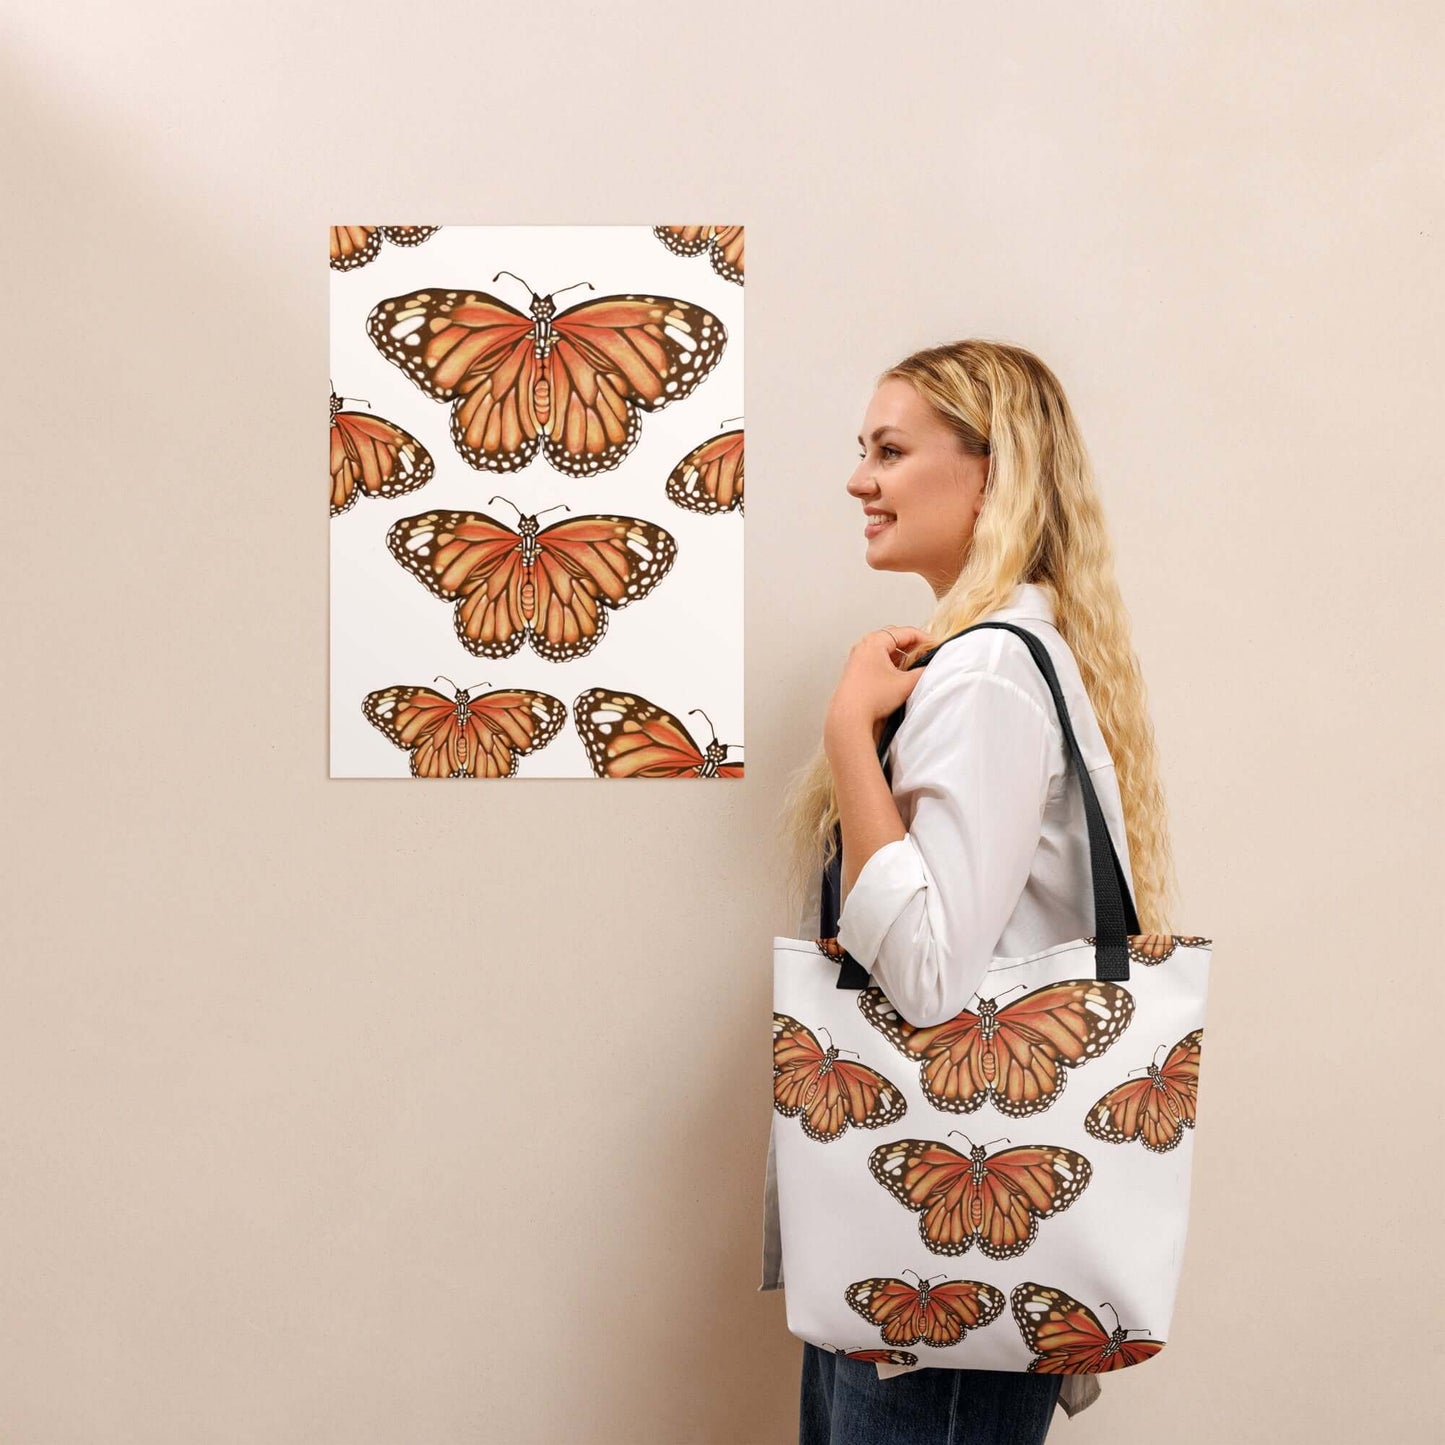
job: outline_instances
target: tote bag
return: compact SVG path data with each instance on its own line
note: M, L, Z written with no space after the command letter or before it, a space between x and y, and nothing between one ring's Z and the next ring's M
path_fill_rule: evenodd
M1058 711L1070 768L1083 794L1090 846L1095 934L1020 957L994 957L969 1008L934 1028L911 1027L835 937L841 864L836 855L823 877L819 939L774 938L774 1143L787 1325L792 1335L850 1357L898 1364L1048 1373L1099 1373L1138 1364L1160 1351L1168 1336L1185 1241L1211 939L1173 934L1161 956L1148 955L1130 939L1140 933L1132 897L1077 742L1052 659L1035 634L1007 622L981 622L939 643L984 627L1002 627L1021 636L1045 676ZM887 747L903 716L902 707L888 718L878 749L887 776Z

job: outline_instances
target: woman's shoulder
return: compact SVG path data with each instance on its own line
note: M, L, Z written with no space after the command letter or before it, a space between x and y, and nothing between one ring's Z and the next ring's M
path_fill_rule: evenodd
M924 675L914 687L903 717L924 698L966 692L974 676L988 677L996 685L1019 698L1021 707L1031 703L1045 717L1063 749L1058 709L1048 682L1025 640L1005 627L978 627L941 643L924 668ZM1110 759L1073 652L1057 627L1041 619L1030 619L1024 629L1042 641L1053 667L1088 767L1104 766Z
M915 686L915 692L926 687L931 690L947 679L957 679L972 674L985 674L1014 683L1052 714L1056 711L1048 684L1026 641L1005 627L975 627L940 643L926 664L924 677ZM1043 643L1062 682L1065 672L1077 673L1077 667L1067 644L1054 626L1041 620L1032 620L1027 630Z

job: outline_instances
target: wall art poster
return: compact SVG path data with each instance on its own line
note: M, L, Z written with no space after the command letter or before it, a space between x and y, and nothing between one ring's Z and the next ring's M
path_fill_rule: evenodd
M436 779L549 777L731 779L743 776L743 226L457 226L333 226L330 238L330 776Z

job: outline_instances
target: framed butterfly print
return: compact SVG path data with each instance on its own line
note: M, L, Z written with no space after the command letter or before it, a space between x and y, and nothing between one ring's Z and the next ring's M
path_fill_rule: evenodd
M743 226L483 226L431 223L331 227L328 496L330 631L330 776L497 782L534 776L639 781L731 781L743 778Z

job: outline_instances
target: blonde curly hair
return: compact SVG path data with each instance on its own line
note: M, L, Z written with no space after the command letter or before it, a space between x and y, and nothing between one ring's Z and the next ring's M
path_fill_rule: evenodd
M1143 679L1130 639L1129 620L1114 572L1111 546L1085 445L1060 383L1044 362L1020 347L977 338L917 351L878 376L906 380L955 434L965 454L990 457L984 499L961 570L921 628L930 639L904 654L905 665L936 643L1003 606L1021 581L1037 584L1053 598L1057 629L1073 652L1116 770L1125 817L1136 908L1142 932L1171 932L1176 883L1165 802ZM795 908L818 886L819 871L832 856L838 809L831 770L821 740L814 755L790 780L779 811L788 848L788 888Z

